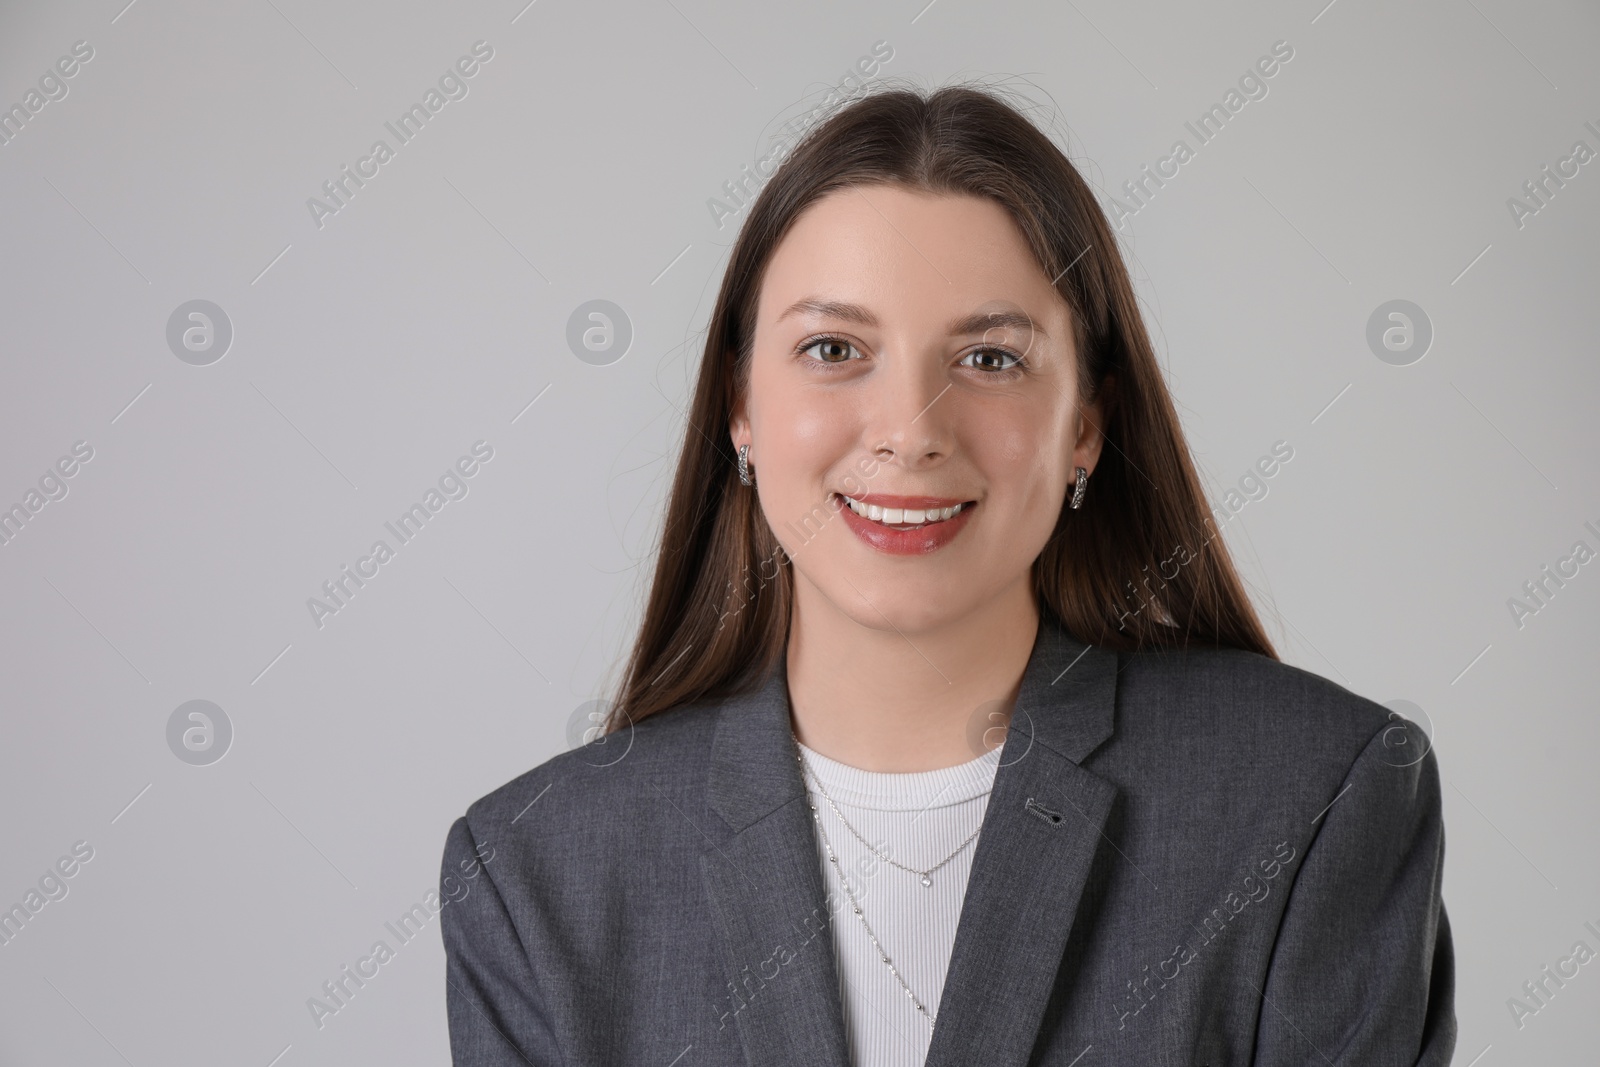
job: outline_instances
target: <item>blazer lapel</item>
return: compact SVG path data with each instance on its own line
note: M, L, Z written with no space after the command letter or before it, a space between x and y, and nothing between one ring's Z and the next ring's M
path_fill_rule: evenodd
M1117 654L1081 644L1044 618L1021 686L977 845L926 1063L927 1067L1011 1067L1028 1063L1091 865L1103 841L1102 830L1116 794L1115 786L1077 764L1112 734Z
M1117 655L1079 643L1043 617L1015 707L976 849L926 1067L1008 1067L1027 1063L1116 788L1077 763L1112 734ZM701 869L722 943L727 978L724 1021L738 1025L750 1067L795 1064L847 1067L849 1058L826 892L802 778L794 755L784 658L757 692L727 700L718 715L708 781L708 802L734 833L701 855Z
M713 919L721 934L727 979L722 1008L738 1026L750 1067L788 1064L824 1067L848 1067L849 1058L825 887L802 777L794 755L784 661L780 656L778 668L757 693L728 700L721 709L713 743L708 785L708 801L735 832L730 840L701 854L702 875L713 906Z

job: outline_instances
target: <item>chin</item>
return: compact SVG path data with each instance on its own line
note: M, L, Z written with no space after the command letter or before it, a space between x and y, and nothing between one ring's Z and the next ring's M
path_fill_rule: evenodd
M864 628L875 630L891 635L896 634L915 640L917 635L931 631L954 621L957 616L945 612L935 613L898 606L884 606L881 613L861 604L858 599L855 605L838 605L852 620Z
M887 576L875 581L859 574L848 574L849 581L835 579L823 587L828 597L839 610L863 627L910 636L949 625L969 614L976 598L964 595L947 580L906 581L905 576Z

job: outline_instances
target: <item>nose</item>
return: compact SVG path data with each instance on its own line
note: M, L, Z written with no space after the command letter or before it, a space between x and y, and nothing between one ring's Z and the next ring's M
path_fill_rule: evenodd
M938 372L938 361L894 360L874 382L873 417L868 423L866 444L880 462L894 462L910 470L921 470L945 461L953 447L953 396L948 395L952 385Z

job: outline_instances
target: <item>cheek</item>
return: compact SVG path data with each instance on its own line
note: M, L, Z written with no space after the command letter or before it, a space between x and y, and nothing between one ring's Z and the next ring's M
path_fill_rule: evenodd
M802 394L788 398L768 417L767 428L771 435L785 447L794 450L797 458L804 460L811 452L828 446L848 436L851 420L839 404L824 402L820 394L809 397Z
M1055 508L1064 497L1063 487L1069 476L1071 444L1067 426L1063 425L1053 410L1020 410L1013 408L975 424L968 438L993 495L1001 501L1005 510L1043 514L1053 525Z
M795 480L818 481L859 443L859 421L847 398L827 390L798 387L774 374L769 382L752 383L753 392L764 385L751 409L758 443L752 450L752 464L788 482Z
M761 509L779 542L791 556L806 555L809 566L811 556L803 550L818 535L827 543L840 534L826 491L837 481L860 447L860 429L845 398L825 390L787 387L766 391L751 408L756 435L751 454Z

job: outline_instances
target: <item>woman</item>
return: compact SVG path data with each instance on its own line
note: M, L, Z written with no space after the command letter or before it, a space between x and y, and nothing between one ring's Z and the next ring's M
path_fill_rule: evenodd
M644 619L606 736L540 766L474 803L447 838L445 879L482 874L444 915L451 1042L457 1064L924 1064L1447 1065L1455 1042L1452 943L1440 895L1443 843L1437 761L1412 725L1326 680L1278 662L1215 530L1112 233L1091 192L1062 153L1011 106L984 90L883 91L848 106L808 135L762 189L735 244L712 320Z

